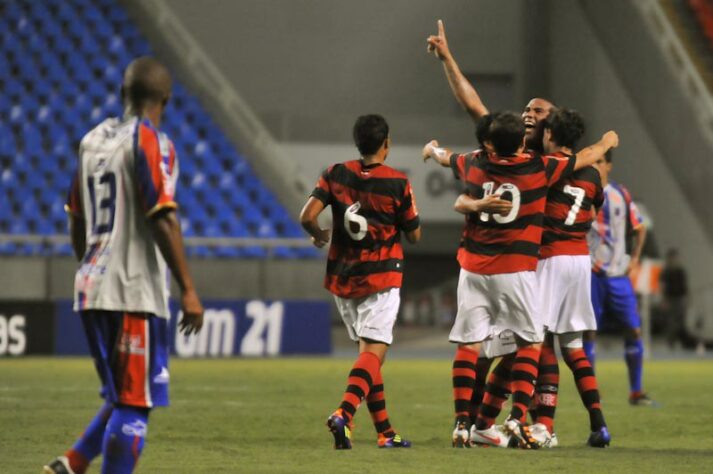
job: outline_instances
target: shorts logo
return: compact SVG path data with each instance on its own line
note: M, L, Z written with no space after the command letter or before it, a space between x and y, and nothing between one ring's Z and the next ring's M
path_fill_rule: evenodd
M142 420L137 420L132 423L127 423L122 426L122 431L126 436L144 437L146 436L147 426Z
M160 373L158 374L154 377L153 382L157 384L165 384L169 383L170 376L169 375L168 369L166 367L162 367Z
M545 394L539 394L537 398L539 403L544 406L556 406L556 395L552 394L548 394L544 393Z

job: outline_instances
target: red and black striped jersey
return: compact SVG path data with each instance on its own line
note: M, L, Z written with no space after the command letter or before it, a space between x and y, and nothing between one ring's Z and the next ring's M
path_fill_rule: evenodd
M513 157L502 157L478 151L466 154L453 154L450 158L451 167L456 177L465 183L467 194L476 199L480 199L491 193L512 201L512 210L506 215L483 213L472 213L467 215L457 259L463 269L474 273L485 274L498 274L536 270L543 229L543 219L548 189L556 182L572 173L576 157L559 158L552 156L542 156L533 152L524 153Z
M419 217L410 183L404 174L388 166L381 164L365 166L360 159L330 166L320 177L311 195L332 208L333 227L324 285L333 294L346 298L360 298L390 288L401 287L403 273L403 249L401 243L401 232L413 231L419 227Z
M591 165L576 171L570 176L559 181L548 191L540 258L547 258L559 255L589 255L589 250L587 242L587 234L592 225L593 217L592 207L601 207L604 198L599 171ZM557 153L552 156L566 157L564 153Z

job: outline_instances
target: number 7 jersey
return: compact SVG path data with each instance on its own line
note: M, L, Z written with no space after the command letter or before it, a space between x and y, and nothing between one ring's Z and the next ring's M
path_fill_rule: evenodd
M168 318L169 281L165 262L153 238L149 223L150 217L163 208L177 208L174 198L175 186L178 174L178 163L173 145L166 135L154 128L148 120L109 118L85 135L80 144L78 168L69 193L67 209L74 217L84 220L86 232L86 251L75 277L74 310L93 310L145 312Z
M544 223L544 230L540 255L541 259L562 255L589 255L589 247L587 241L587 234L594 218L593 209L602 206L604 198L599 171L592 166L588 166L574 172L571 176L556 183L548 192ZM552 156L566 157L561 153L556 153Z

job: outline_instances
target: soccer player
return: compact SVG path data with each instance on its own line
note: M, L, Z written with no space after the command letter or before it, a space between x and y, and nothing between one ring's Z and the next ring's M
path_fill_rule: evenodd
M475 431L475 422L477 415L484 411L488 418L495 418L500 411L499 407L510 394L507 377L512 366L512 357L502 359L485 385L485 378L494 358L505 355L514 347L514 335L508 333L484 343L482 353L477 365L478 377L470 408L472 427ZM481 118L488 117L488 110L474 87L463 75L450 50L442 20L438 20L438 34L427 37L427 50L441 60L448 83L456 99L476 123L476 127L480 127ZM552 102L543 98L532 98L523 109L522 118L525 122L527 150L543 152L542 136L543 132L542 123L554 107ZM498 436L498 440L504 446L508 446L504 436ZM483 387L490 395L484 398Z
M462 73L449 48L442 20L438 20L438 34L429 36L427 40L427 49L441 60L448 83L456 99L471 117L476 124L481 118L489 113L474 87ZM535 151L542 152L542 122L554 107L553 103L545 98L531 98L523 110L522 117L525 123L527 145L526 149Z
M542 222L548 188L577 169L593 164L600 155L619 143L615 132L606 133L600 142L583 150L575 156L562 159L525 152L525 125L523 119L512 113L502 113L494 116L487 132L487 143L494 153L481 152L457 155L431 141L423 149L424 160L432 158L444 167L451 167L456 177L465 183L467 191L456 199L455 210L466 215L466 223L457 257L461 266L458 288L458 312L449 339L458 345L454 360L452 373L455 410L454 447L469 446L469 409L476 377L476 365L483 341L508 330L516 335L518 349L512 368L512 410L504 425L506 432L518 438L520 445L527 448L538 448L541 444L532 437L528 427L520 422L532 400L544 330L537 315L535 275L542 233Z
M559 383L559 373L553 335L557 336L563 358L572 372L582 401L589 414L591 431L587 444L593 447L606 447L611 439L602 413L596 377L583 348L583 332L596 330L596 321L591 303L591 274L587 233L591 226L595 209L603 204L601 179L597 168L590 166L577 171L570 177L562 180L549 190L545 215L545 223L538 267L539 298L547 333L540 362L540 375L537 386L536 423L533 430L540 425L552 435ZM559 109L550 113L544 124L544 149L551 156L565 157L572 154L578 141L584 133L584 123L579 113L566 109Z
M629 403L636 406L648 406L655 403L642 389L644 347L641 335L641 321L637 306L637 301L629 275L632 270L638 266L646 235L646 229L639 212L626 188L608 179L612 168L612 155L608 154L597 162L604 188L604 203L598 214L588 235L592 265L592 302L597 320L598 329L610 322L618 323L624 326L625 359L629 375L630 392ZM595 354L594 332L587 332L585 336L585 350L590 361L594 366ZM633 247L628 244L633 239Z
M362 158L332 165L322 174L301 213L301 224L310 235L315 246L321 248L330 241L330 230L321 228L316 219L327 205L332 208L333 226L324 285L334 296L336 304L351 339L359 343L359 355L351 370L341 404L327 420L327 425L333 435L335 449L351 449L351 431L353 416L364 398L377 433L377 445L381 448L411 447L411 443L396 433L391 426L386 409L381 367L393 338L392 331L399 308L403 269L402 232L410 243L419 242L421 234L418 212L410 183L404 174L384 164L390 150L389 126L382 116L366 115L358 118L353 128L353 139Z
M73 180L67 205L73 249L81 264L75 279L75 310L79 312L102 385L101 393L105 403L72 448L45 467L44 472L50 474L84 473L92 460L101 454L103 458L102 473L129 473L133 471L144 446L151 408L168 405L168 381L169 320L167 266L181 291L180 300L183 317L178 325L185 334L198 333L203 323L203 309L187 267L174 195L179 163L172 143L158 128L171 94L171 78L167 68L151 57L141 57L131 62L125 71L121 92L125 109L123 118L108 118L85 136L80 144L78 170Z

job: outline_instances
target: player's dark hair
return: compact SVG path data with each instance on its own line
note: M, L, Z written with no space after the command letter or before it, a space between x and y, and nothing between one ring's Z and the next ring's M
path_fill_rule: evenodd
M612 163L613 156L613 152L611 148L605 152L605 159L606 163Z
M491 143L497 155L502 156L510 156L514 155L523 143L523 139L525 135L525 126L522 117L512 112L503 112L498 114L493 119L488 130L488 139Z
M544 122L544 128L550 130L552 140L559 146L575 149L574 148L585 132L585 125L582 117L577 111L563 108L561 109L553 109Z
M493 113L491 114L487 114L481 117L476 124L475 129L475 134L478 141L481 147L484 147L485 141L489 140L488 136L489 128L492 123L493 119L499 114Z
M171 94L172 82L170 74L167 68L154 58L147 56L143 56L132 61L127 67L125 71L121 91L124 102L136 107L140 107L148 103L166 104Z
M381 115L375 114L370 114L358 117L353 128L353 138L356 146L362 156L367 156L375 154L383 144L389 135L389 127L387 122Z

